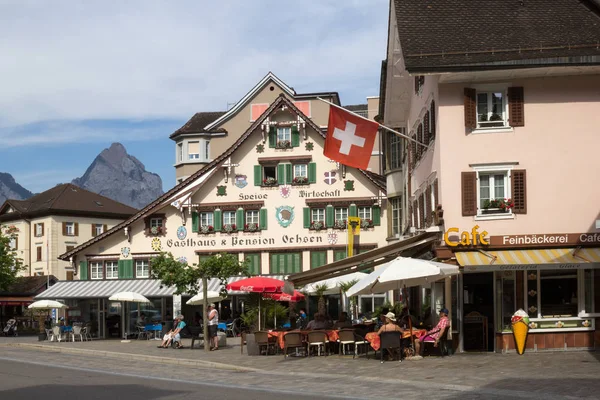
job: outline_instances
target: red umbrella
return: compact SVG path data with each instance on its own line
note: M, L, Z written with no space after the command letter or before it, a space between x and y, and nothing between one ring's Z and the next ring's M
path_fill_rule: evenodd
M247 292L260 293L280 293L283 286L284 286L285 282L281 280L276 279L267 277L256 276L231 283L226 286L226 290L230 290Z
M295 290L294 291L293 295L291 295L284 293L279 293L265 294L265 297L269 298L276 301L289 302L298 302L304 299L305 298L304 294L301 293Z

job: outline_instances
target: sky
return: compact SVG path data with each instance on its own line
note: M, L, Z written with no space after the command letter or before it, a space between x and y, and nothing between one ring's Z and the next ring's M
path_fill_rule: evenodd
M11 173L21 185L35 193L82 176L97 154L114 142L120 142L151 171L160 174L165 191L175 184L174 143L167 138L195 113L202 111L223 111L242 97L270 71L298 92L338 91L343 105L366 103L366 96L378 96L381 59L385 58L389 0L254 0L232 0L222 1L200 0L88 1L0 0L0 172Z

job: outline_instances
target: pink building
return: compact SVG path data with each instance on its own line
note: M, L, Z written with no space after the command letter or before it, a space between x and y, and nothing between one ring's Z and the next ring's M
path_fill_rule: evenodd
M597 164L600 141L600 6L594 1L564 0L541 0L486 2L485 6L437 0L423 2L391 1L387 56L383 64L380 109L384 124L409 134L415 141L408 141L389 134L384 143L384 168L387 180L391 240L400 240L424 231L439 232L440 240L435 252L437 258L461 265L461 274L451 281L413 290L410 297L422 308L451 308L453 341L458 351L515 351L509 317L520 307L528 312L531 322L526 347L529 351L600 348L600 270L600 169Z

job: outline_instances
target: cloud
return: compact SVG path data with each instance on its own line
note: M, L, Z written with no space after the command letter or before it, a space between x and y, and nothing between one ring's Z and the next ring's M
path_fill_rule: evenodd
M92 140L104 132L77 121L107 119L186 119L196 111L222 110L240 98L270 70L299 92L316 91L339 91L344 102L363 102L366 96L377 94L380 62L385 56L388 0L307 0L300 2L230 0L226 2L182 1L73 2L68 0L48 2L18 0L0 3L0 76L4 77L0 98L0 137L10 139L16 129L26 136L25 142ZM41 132L24 129L43 122ZM54 138L43 137L49 132L56 133Z

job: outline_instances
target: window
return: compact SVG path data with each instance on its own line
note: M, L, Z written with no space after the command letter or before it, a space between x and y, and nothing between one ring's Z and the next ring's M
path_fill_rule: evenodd
M76 247L72 245L67 245L66 248L66 252L69 252L71 251Z
M155 228L153 227L161 228L163 225L163 219L161 218L151 218L150 221L150 228Z
M291 143L291 127L278 127L277 130L277 142L279 143L285 141L287 141Z
M293 178L301 177L309 179L308 178L308 165L306 164L295 164L293 167Z
M200 142L196 141L194 142L188 142L188 159L191 160L196 160L200 159Z
M106 272L106 279L117 279L118 277L118 265L117 261L107 261L105 262Z
M391 223L392 231L392 236L396 236L401 234L401 197L395 197L390 199L391 207L392 225Z
M270 274L287 274L298 273L302 271L302 253L270 253Z
M149 261L147 260L137 260L135 261L136 269L136 278L149 278L150 274L149 273Z
M335 221L347 221L348 217L348 208L344 207L336 207L335 210Z
M11 237L9 241L9 248L13 250L17 250L18 248L18 241L16 237Z
M263 184L266 185L272 185L277 184L277 170L276 166L263 166Z
M389 158L390 156L389 165L389 169L397 169L401 168L402 164L402 142L401 137L395 134L390 132L388 133L389 141Z
M573 317L578 315L578 299L577 295L578 291L577 270L542 270L540 273L539 290L541 301L541 308L540 313L542 318L552 318Z
M208 161L210 159L209 154L210 156L210 142L207 140L205 140L204 153L204 159Z
M204 212L200 213L200 226L208 227L209 226L214 226L213 213L211 212Z
M183 160L183 143L178 143L177 146L177 162L182 162Z
M497 91L495 92L477 92L477 128L491 128L504 127L508 126L506 107L506 95L502 92Z
M103 233L104 231L104 225L102 224L94 224L94 232L95 232L94 236L97 236Z
M424 85L425 80L425 76L415 76L415 93L420 95L422 93L422 89Z
M66 222L65 225L65 235L68 236L75 236L75 223L71 222Z
M372 208L370 207L358 207L358 217L362 220L372 220Z
M236 212L234 211L223 211L223 224L225 225L229 224L232 225L236 224Z
M36 249L36 261L42 261L42 246L37 246Z
M247 210L245 214L245 220L246 224L256 224L258 227L259 221L259 211L257 210Z
M500 171L496 172L478 172L478 192L479 198L478 202L480 215L482 215L510 213L512 208L509 191L508 176L508 171Z
M91 279L103 279L103 264L100 262L92 262L91 264L90 262L90 267Z
M36 223L35 226L35 235L36 237L40 237L44 235L44 227L43 223Z
M312 209L311 210L311 221L314 222L325 222L325 209L321 208L314 208Z

